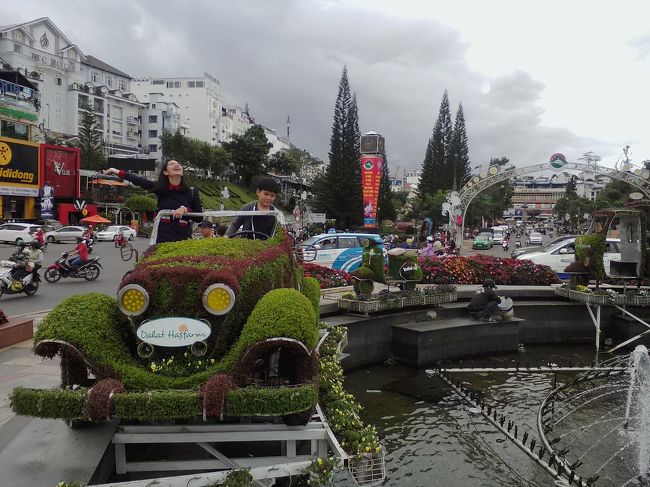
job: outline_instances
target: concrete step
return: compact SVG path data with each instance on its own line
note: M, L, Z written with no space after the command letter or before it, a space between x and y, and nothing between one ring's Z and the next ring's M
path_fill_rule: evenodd
M487 353L516 351L519 341L519 326L526 321L520 318L514 318L508 321L486 322L467 317L448 318L392 325L392 353L395 358L406 363L420 367L430 365L442 360Z

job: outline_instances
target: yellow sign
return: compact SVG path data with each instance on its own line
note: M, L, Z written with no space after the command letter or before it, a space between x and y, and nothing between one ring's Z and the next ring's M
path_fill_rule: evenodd
M12 153L11 149L9 145L3 142L0 142L0 165L5 165L9 163L11 161L12 157Z
M82 211L82 215L85 217L88 213L88 211L85 207Z

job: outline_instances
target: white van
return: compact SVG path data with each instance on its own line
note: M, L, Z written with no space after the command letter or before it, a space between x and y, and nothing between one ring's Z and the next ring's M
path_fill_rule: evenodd
M492 227L493 233L493 243L496 245L500 245L502 242L505 235L505 228L501 227Z

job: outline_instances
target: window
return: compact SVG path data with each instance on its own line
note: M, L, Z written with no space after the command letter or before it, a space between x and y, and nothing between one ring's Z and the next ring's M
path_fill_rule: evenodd
M150 144L149 147L149 151L152 152L157 152L158 148L157 144Z
M174 83L170 81L166 82L166 87L169 88L173 88L173 85Z
M77 58L76 57L76 54L74 49L70 49L68 52L68 58L73 59Z
M148 133L148 137L151 138L155 138L159 135L157 135L157 130L149 130Z
M39 54L35 53L32 53L32 60L35 61L40 61L40 57Z
M93 71L92 73L91 71L91 81L94 83L98 83L99 79L99 75L97 72Z
M111 77L106 77L106 84L108 88L112 87L113 81Z
M126 81L124 80L119 80L119 89L125 91L127 89L126 86Z
M204 82L202 81L196 81L196 86L197 88L202 87L204 87Z
M17 30L17 31L14 32L14 38L16 41L23 42L24 40L23 34L22 32Z
M188 81L187 86L189 88L194 88L195 86L195 81Z
M61 86L62 84L62 79L61 77L57 77L56 80L56 85Z
M155 85L163 85L165 84L165 80L152 80L152 84Z
M17 139L25 140L29 140L29 130L27 125L20 123L7 120L1 120L0 129L0 136Z
M319 242L320 248L324 250L329 249L335 249L336 247L336 239L337 238L333 237L331 238L327 238Z
M149 115L148 119L148 123L157 123L157 115Z
M22 46L19 44L14 43L13 48L14 52L19 53L21 53L22 49Z
M175 81L174 84L174 88L180 88L181 86L181 82L179 81Z

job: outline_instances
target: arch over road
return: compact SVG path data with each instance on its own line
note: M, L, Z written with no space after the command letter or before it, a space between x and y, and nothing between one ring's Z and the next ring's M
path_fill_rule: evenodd
M443 206L442 215L449 215L449 230L455 241L462 245L466 212L471 202L479 193L492 186L506 180L536 172L551 170L558 172L569 170L576 170L590 172L626 182L640 191L646 198L650 199L650 171L640 168L636 168L626 162L621 169L605 167L595 163L566 162L562 167L555 169L547 162L521 167L514 167L501 171L499 166L494 165L489 167L488 172L473 177L458 191L452 191L447 196L447 201Z

